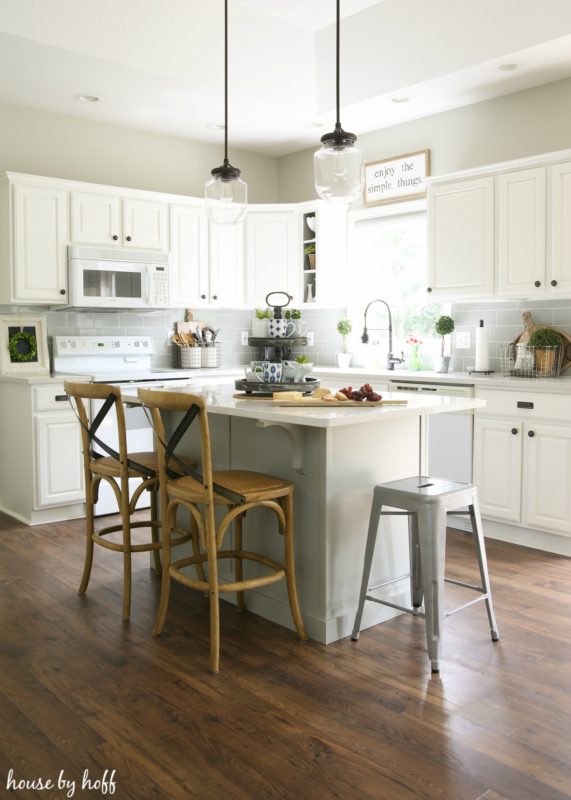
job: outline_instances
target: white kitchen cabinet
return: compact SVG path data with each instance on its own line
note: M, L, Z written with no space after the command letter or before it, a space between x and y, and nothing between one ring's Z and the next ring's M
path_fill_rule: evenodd
M494 289L494 177L487 177L428 187L429 274L427 291L430 297L446 297L454 300L466 296L492 296Z
M202 302L212 307L239 307L244 304L245 294L244 253L244 231L242 225L217 225L209 223L209 278L207 291L201 294Z
M35 475L36 483L36 508L82 502L84 498L84 479L82 453L81 432L77 419L72 411L43 412L34 416L35 430L36 465Z
M275 210L248 210L245 223L246 243L246 259L247 297L248 303L258 306L264 306L266 294L275 291L284 291L294 296L294 305L302 302L298 265L298 218L296 208L292 206Z
M523 517L530 527L557 531L571 536L571 426L529 423L525 425L524 450L524 469L523 482L524 490Z
M474 481L478 489L482 515L515 522L521 522L522 459L522 424L508 420L491 418L476 418L474 428Z
M297 271L298 271L297 285L292 292L298 303L326 307L341 307L347 304L347 255L348 209L345 205L318 201L314 203L303 203L298 206L299 227L298 244L299 250ZM305 250L314 248L314 254L307 254Z
M208 225L202 201L199 205L171 204L170 209L171 277L171 306L177 308L206 305L209 288L208 243Z
M29 183L12 183L9 179L2 188L0 249L2 261L0 272L0 303L47 304L66 303L67 283L68 203L68 193L63 189Z
M71 191L71 241L75 244L87 244L147 250L168 250L168 228L167 224L168 206L166 202L136 197L122 196L116 193L92 191Z
M543 296L545 292L546 258L546 168L541 167L498 175L497 179L498 193L498 291L501 296L528 297Z
M571 161L551 167L550 177L551 185L551 257L547 285L549 295L563 295L571 298Z

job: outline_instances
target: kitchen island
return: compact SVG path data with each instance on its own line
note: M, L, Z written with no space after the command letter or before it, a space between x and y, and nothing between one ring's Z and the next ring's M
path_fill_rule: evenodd
M473 398L408 396L383 394L384 399L408 400L406 405L368 406L364 408L320 407L307 408L275 406L269 399L235 399L231 385L210 386L206 384L175 390L204 396L207 402L215 469L246 469L275 474L294 483L296 571L300 604L309 637L322 643L330 643L351 634L359 590L372 493L375 484L420 473L424 457L422 442L423 420L429 415L469 410L486 404ZM379 538L371 575L374 584L408 573L408 541L406 517L387 517L383 523L384 535ZM283 556L283 540L273 532L275 523L272 513L262 509L248 515L244 526L246 546L279 561ZM246 606L253 612L293 630L292 621L283 582L246 593ZM363 620L363 628L386 620L400 612L370 603ZM180 452L199 457L197 430L190 429L181 443ZM390 588L391 600L408 605L408 580L402 580ZM166 421L169 428L177 424L177 415ZM124 390L125 402L135 400ZM273 525L269 536L267 524Z

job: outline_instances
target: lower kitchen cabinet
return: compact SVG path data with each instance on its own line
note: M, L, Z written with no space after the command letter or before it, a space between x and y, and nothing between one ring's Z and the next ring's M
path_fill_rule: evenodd
M474 481L478 489L482 515L515 522L521 521L522 426L504 419L476 419L474 429Z
M36 504L38 508L54 505L82 502L84 498L84 478L82 456L81 433L78 421L73 412L52 411L34 415L35 431L35 490Z
M525 521L532 527L540 529L548 529L571 535L571 426L560 426L545 424L531 424L525 426L526 431L524 447L524 474L523 478L524 494L523 513Z

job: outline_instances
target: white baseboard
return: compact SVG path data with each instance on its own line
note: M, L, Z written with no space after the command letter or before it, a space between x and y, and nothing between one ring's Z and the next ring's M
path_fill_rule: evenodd
M483 523L485 537L569 557L571 557L571 537L517 526L484 518ZM463 516L455 517L451 515L447 520L447 526L464 531L471 531L470 518Z

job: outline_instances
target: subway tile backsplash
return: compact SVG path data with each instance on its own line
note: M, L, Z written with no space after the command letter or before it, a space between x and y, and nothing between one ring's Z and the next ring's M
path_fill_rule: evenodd
M490 353L491 369L500 372L499 345L506 345L513 341L524 329L522 314L526 311L530 311L536 324L558 327L571 336L571 300L559 300L510 301L479 303L474 302L453 304L451 314L455 322L455 332L471 331L471 349L457 349L455 333L452 337L452 370L465 371L474 366L475 354L475 330L481 318L489 329Z
M48 307L30 306L0 306L0 314L41 314L46 317L48 337L59 335L151 335L155 349L153 367L179 367L179 348L170 343L170 335L175 329L176 322L184 319L184 310L129 312L50 311ZM250 330L250 322L253 312L249 310L220 310L198 309L194 311L194 319L206 321L213 329L220 328L218 339L221 349L221 366L245 365L258 356L255 349L241 345L241 332ZM336 322L347 313L344 309L310 309L301 311L308 330L314 333L314 347L294 352L296 354L304 352L315 363L321 366L335 366L340 342L336 329Z

